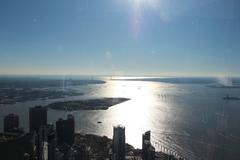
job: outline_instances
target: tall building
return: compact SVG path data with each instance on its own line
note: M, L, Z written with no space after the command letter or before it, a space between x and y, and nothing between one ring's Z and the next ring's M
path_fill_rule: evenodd
M35 106L37 107L31 108L29 110L29 124L30 132L36 131L37 133L39 129L42 126L46 126L47 124L47 108L46 108L39 106Z
M65 144L63 143L71 145L74 143L75 125L74 119L73 115L68 115L66 120L64 120L60 118L56 123L57 138L58 144Z
M116 160L124 160L125 158L125 128L121 126L117 126L113 128L113 159Z
M4 132L14 132L18 130L19 126L19 116L14 114L10 114L4 117Z
M152 132L149 131L145 132L142 136L142 148L144 148L146 140L147 141L149 141L150 143L151 137L151 133Z
M155 158L155 149L151 144L151 133L152 132L149 131L145 132L142 136L142 160L154 160Z

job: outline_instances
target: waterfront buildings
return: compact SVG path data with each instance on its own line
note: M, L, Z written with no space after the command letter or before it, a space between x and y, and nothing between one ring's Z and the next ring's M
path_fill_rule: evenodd
M160 152L155 152L155 148L151 144L151 133L149 130L142 135L142 150L133 148L133 147L125 143L125 127L121 126L117 126L113 128L113 140L104 137L93 135L86 135L76 134L76 140L75 137L75 124L73 115L68 115L66 120L60 119L56 122L56 131L53 125L47 125L47 109L40 107L36 107L29 110L29 118L31 126L31 132L27 133L17 132L8 132L0 134L0 159L9 160L78 160L101 159L124 160L152 160L156 159L163 160L176 160L176 157ZM18 121L17 115L10 114L5 117L6 124L11 119ZM6 128L18 128L18 124L14 122L14 125L10 125ZM35 118L36 115L38 118L43 117L44 120Z

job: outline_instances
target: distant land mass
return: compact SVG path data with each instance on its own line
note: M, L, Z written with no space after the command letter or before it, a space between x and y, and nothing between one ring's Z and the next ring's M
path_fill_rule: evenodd
M218 85L218 84L223 86L227 86L226 84L222 84L221 79L217 78L205 77L139 77L141 78L137 77L136 78L134 77L114 77L116 78L112 78L112 80L132 81L142 81L159 82L165 83L178 84L197 84L214 85ZM230 79L232 87L233 86L240 86L240 78L236 77Z
M77 92L79 91L73 89L73 86L86 85L101 84L105 83L105 81L99 80L75 80L69 79L65 80L57 79L53 79L31 78L9 78L1 77L0 80L0 104L14 104L18 102L23 102L37 100L41 99L42 100L63 98L73 96L80 96L84 94L82 93Z
M215 85L208 85L208 87L215 88L240 88L240 85L234 85L230 86L226 85L217 84Z
M74 101L58 102L52 103L46 106L48 108L50 108L56 110L106 110L110 107L124 102L129 100L131 99L125 98L103 98L99 99L92 99L82 100Z
M80 96L84 94L82 93L80 93L74 90L68 89L64 90L42 89L33 89L29 88L25 89L20 89L8 88L6 89L0 89L0 104L14 104L20 102L25 102L29 101L40 100L55 99L68 97L73 96Z
M0 77L0 89L5 88L25 88L23 89L30 88L37 88L56 87L64 87L81 85L94 84L103 84L106 82L102 80L86 79L60 79L62 78L55 79L37 78L25 77L27 78L16 78Z

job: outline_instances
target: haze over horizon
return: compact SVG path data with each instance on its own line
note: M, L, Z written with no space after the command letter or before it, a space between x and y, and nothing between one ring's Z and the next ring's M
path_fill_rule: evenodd
M15 0L2 0L0 3L0 75L108 75L165 76L240 76L239 68L240 50L240 1L236 0L182 0L181 2L177 0L105 0L98 1L90 0L23 0L19 1Z

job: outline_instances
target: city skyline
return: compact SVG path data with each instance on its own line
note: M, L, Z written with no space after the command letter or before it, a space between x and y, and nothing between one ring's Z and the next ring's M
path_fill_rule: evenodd
M236 0L225 1L223 0L204 0L200 2L196 0L184 0L180 2L176 0L169 1L165 0L130 0L126 1L114 0L104 0L100 1L86 0L78 0L64 1L66 0L38 1L27 0L21 1L7 1L5 0L0 2L0 58L0 75L111 75L162 76L240 76L238 69L240 65L238 61L240 57L238 43L240 39L240 3Z

